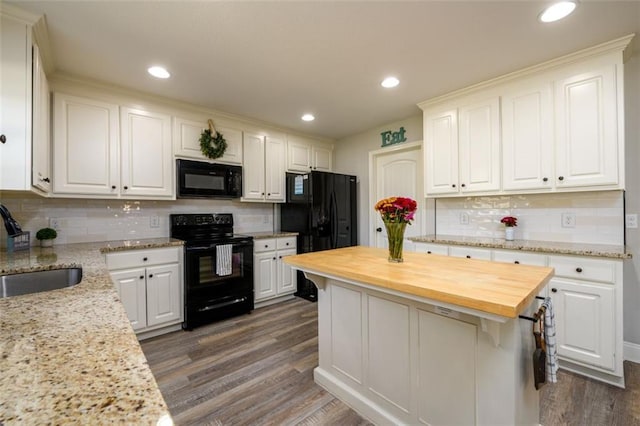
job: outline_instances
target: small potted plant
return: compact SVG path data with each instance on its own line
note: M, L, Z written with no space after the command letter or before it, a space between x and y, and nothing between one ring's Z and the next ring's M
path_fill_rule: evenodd
M505 225L505 240L509 241L513 241L514 239L514 229L517 225L517 218L512 216L506 216L502 218L500 222Z
M43 228L38 230L36 234L36 239L40 240L40 247L53 247L53 241L57 236L57 231L51 228Z

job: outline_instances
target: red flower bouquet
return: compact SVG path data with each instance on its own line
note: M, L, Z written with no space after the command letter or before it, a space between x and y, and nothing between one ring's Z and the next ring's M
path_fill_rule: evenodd
M376 211L380 212L383 222L388 223L388 222L397 223L406 223L410 224L414 217L417 207L417 202L411 198L401 197L390 197L378 201L374 207Z
M517 217L507 216L501 219L501 223L502 223L507 227L516 227L517 225Z

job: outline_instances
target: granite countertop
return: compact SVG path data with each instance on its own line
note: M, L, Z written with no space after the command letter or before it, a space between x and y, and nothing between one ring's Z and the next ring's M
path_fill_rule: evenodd
M172 421L167 407L149 367L107 270L103 252L182 245L182 241L166 238L148 240L59 245L51 248L32 247L29 251L9 253L0 250L0 273L5 274L83 266L83 279L78 285L68 288L0 299L0 372L0 424L51 424L74 423L91 424L118 423L171 425Z
M252 233L246 234L251 236L255 239L281 238L282 237L291 237L299 235L299 233L297 232L287 232L281 231L279 232L262 232Z
M633 256L626 251L625 246L621 245L588 244L580 243L571 243L544 241L522 240L507 241L503 239L444 235L427 235L416 237L409 237L408 239L414 242L430 243L501 249L526 251L553 254L564 254L597 257L623 259L629 259Z

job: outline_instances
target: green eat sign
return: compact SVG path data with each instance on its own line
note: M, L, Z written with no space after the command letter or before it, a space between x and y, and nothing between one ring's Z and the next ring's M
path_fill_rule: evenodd
M389 131L385 131L381 133L382 143L382 147L404 142L408 139L405 136L405 131L404 127L400 127L400 128L397 132Z

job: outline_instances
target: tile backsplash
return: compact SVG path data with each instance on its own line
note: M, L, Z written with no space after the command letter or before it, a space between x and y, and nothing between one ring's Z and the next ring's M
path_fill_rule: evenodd
M63 199L59 198L43 198L33 194L21 192L1 192L0 202L6 206L25 231L31 231L31 245L38 244L34 237L38 229L50 226L50 219L58 219L58 235L54 244L165 237L169 237L169 215L177 213L232 213L234 217L234 230L238 233L244 233L272 231L274 225L273 204L241 203L237 201L219 200L180 199L172 201ZM0 247L6 247L7 235L4 226L0 226ZM157 227L150 226L157 219Z
M515 239L584 243L615 244L624 244L624 191L603 191L601 192L589 192L473 197L450 199L437 199L436 204L436 234L478 237L504 238L504 226L499 222L503 216L514 216L518 218L518 225L515 230ZM563 214L575 215L575 226L571 228L562 226Z

